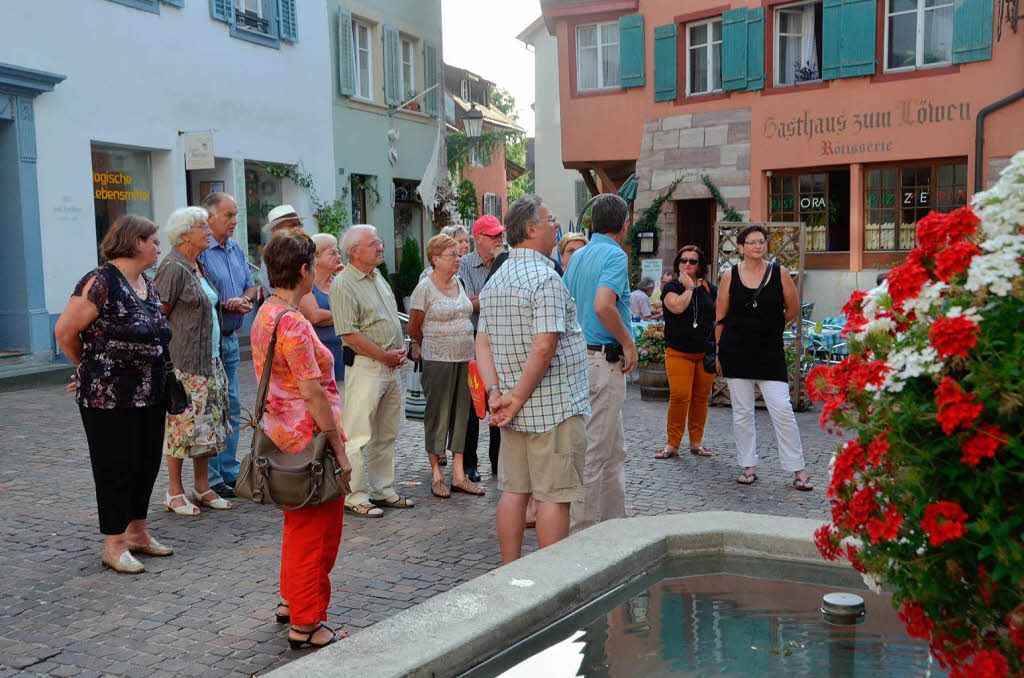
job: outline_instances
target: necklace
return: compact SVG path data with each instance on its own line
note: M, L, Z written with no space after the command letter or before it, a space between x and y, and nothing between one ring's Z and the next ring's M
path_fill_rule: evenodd
M693 303L693 320L692 327L696 329L698 326L698 298L696 288L695 286L692 299Z
M280 295L275 292L269 296L276 297L282 301L284 305L294 311L298 311L300 309Z

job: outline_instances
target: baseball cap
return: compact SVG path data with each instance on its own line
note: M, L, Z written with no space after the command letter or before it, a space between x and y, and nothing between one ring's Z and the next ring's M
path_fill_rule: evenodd
M474 236L481 234L489 236L494 236L501 235L504 231L502 224L494 215L483 215L475 221L472 231Z

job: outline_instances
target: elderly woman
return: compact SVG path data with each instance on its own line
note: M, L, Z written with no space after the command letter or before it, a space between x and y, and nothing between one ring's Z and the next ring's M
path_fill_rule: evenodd
M772 420L778 444L782 469L794 472L793 486L798 490L809 491L813 489L804 470L805 464L798 427L790 402L788 375L782 336L786 325L799 317L800 307L797 291L787 268L764 260L768 250L768 230L760 225L752 225L743 229L736 238L743 261L723 275L717 302L716 338L719 369L728 381L738 461L743 470L736 482L751 486L757 479L757 463L754 409L754 385L760 390Z
M569 232L562 237L557 246L562 269L564 271L568 271L569 263L574 252L580 249L588 244L587 236L581 232Z
M253 363L257 380L262 374L270 343L276 329L277 340L272 363L268 397L262 425L265 432L284 453L297 453L305 449L317 431L326 432L346 487L352 470L345 451L341 400L334 374L334 357L317 337L313 326L299 310L300 301L312 291L315 275L316 244L302 231L293 230L274 235L264 248L263 257L273 291L256 315L251 332ZM278 623L291 623L288 639L291 647L297 650L307 645L317 648L333 643L339 635L324 624L331 595L330 572L334 566L342 535L344 500L340 498L327 503L284 512L280 582L281 601L277 610Z
M300 309L305 317L313 326L317 336L323 344L331 353L334 359L334 378L339 384L344 381L343 343L340 336L336 334L330 308L328 293L334 276L344 269L336 237L326 233L318 233L311 237L316 247L314 284L311 293L301 299Z
M468 254L470 250L470 244L469 235L467 229L459 225L449 225L442 228L439 234L448 236L456 240L458 252L460 256L464 256ZM422 280L433 271L433 267L428 260L428 265L420 274L419 280Z
M426 448L432 471L431 491L436 497L445 498L451 496L438 462L446 447L452 451L454 462L452 490L479 496L485 493L466 476L463 454L465 447L466 431L471 405L468 383L468 364L474 357L474 335L471 320L472 304L461 282L455 277L461 258L457 241L446 235L437 235L428 242L427 256L434 270L417 285L412 295L408 333L412 340L412 359L422 361L422 380L426 401L424 415Z
M144 218L127 214L115 220L99 245L102 265L86 274L79 282L55 326L56 341L75 368L72 383L87 438L94 481L100 529L106 539L101 562L116 571L129 574L144 572L144 565L131 554L136 551L153 556L170 556L173 549L160 543L147 532L147 508L159 469L164 432L164 363L171 330L160 312L160 295L144 271L154 265L161 254L156 224Z
M692 455L711 456L702 441L708 410L708 403L715 376L704 369L703 359L714 328L717 288L702 279L707 267L703 252L697 245L687 245L679 250L673 263L674 276L661 288L664 311L666 348L665 362L670 391L667 419L667 444L655 457L659 459L678 457L684 429L688 424L689 432L689 448Z
M220 510L230 509L231 504L210 488L208 477L209 458L222 450L231 431L227 379L220 356L220 300L214 286L206 277L197 256L210 245L210 232L207 211L200 207L183 207L171 214L165 227L167 238L173 249L163 260L155 276L155 283L161 297L163 310L173 331L170 353L176 375L188 391L191 405L179 415L167 414L164 442L164 453L167 459L169 483L163 504L164 510L181 515L194 516L200 513L198 505ZM185 458L193 461L193 489L187 498L182 482L182 470Z

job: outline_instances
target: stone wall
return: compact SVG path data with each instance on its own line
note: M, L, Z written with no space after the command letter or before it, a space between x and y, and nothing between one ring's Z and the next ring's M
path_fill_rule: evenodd
M635 213L639 214L680 175L685 177L675 190L671 199L664 203L658 224L661 229L660 255L669 268L676 249L676 210L674 200L710 198L710 193L701 180L701 174L708 174L725 200L747 219L750 207L750 134L751 114L749 109L733 109L713 112L687 114L645 121L640 155L637 164L638 191L635 203ZM719 207L718 219L724 215Z

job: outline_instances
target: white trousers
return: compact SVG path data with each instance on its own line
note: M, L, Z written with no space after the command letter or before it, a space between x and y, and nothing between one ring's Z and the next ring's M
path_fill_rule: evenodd
M346 453L352 468L350 483L352 492L345 499L346 506L352 506L367 502L371 499L388 500L398 496L394 486L395 464L394 458L402 405L402 391L398 371L364 356L356 356L353 365L346 370L343 421L347 438Z
M758 466L758 456L756 451L755 402L754 385L759 388L771 417L778 444L781 465L784 470L794 472L804 469L805 464L798 426L791 406L789 386L786 382L742 379L728 379L738 466L753 467Z

